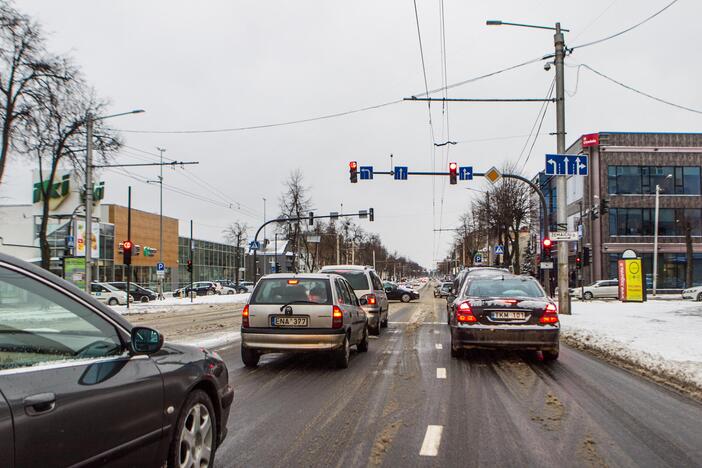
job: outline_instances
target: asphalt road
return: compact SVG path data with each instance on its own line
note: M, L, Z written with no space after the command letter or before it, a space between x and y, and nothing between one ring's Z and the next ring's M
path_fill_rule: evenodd
M229 435L217 453L217 467L377 466L401 467L540 466L702 466L702 405L581 352L562 346L559 362L546 364L525 353L479 351L459 360L449 357L450 335L445 320L445 300L435 300L428 291L417 304L392 303L389 328L371 342L368 354L353 353L349 369L336 370L324 355L266 355L257 369L248 371L241 363L238 344L219 350L230 368L230 379L236 391L229 424Z

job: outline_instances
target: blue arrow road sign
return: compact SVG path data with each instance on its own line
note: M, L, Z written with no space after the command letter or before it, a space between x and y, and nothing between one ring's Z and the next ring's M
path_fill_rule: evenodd
M494 249L496 255L503 255L504 253L504 249L503 245L496 245Z
M459 168L459 173L458 173L460 181L461 180L472 180L473 178L473 167L471 166L464 166Z
M545 160L546 165L545 170L546 175L588 175L588 156L579 154L577 155L569 155L547 154Z
M361 181L362 180L372 180L373 178L373 167L371 166L362 166L359 168L360 174Z
M394 179L397 180L407 180L408 178L408 167L406 166L396 166L394 169Z
M157 271L165 271L165 264L161 262L158 262L156 266Z

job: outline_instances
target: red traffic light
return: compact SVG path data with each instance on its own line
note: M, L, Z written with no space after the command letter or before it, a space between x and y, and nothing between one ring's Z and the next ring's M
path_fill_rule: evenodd
M351 161L349 164L350 169L355 170L357 169L357 162L355 161Z
M125 240L127 241L123 241L123 249L126 250L131 250L133 245L131 241L129 240Z
M457 163L455 162L450 162L449 165L449 171L454 172L458 171L457 170Z
M550 248L552 245L552 240L549 238L544 238L543 241L543 246L546 248Z

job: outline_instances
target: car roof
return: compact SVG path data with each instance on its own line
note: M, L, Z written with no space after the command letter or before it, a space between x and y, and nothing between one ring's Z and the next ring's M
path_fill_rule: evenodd
M360 271L373 270L372 266L356 265L326 265L321 268L320 271L329 270L353 270Z
M300 279L328 279L339 276L332 273L274 273L263 276L261 279L293 279L295 278Z

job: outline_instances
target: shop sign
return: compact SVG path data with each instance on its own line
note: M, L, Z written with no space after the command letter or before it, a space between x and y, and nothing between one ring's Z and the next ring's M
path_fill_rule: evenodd
M641 258L627 258L618 260L619 299L623 302L644 302L644 278Z
M583 148L590 147L598 146L599 144L599 133L594 133L590 134L586 134L582 136L581 141L581 145Z
M85 258L71 257L64 257L63 261L64 263L64 278L75 285L82 290L85 289Z

